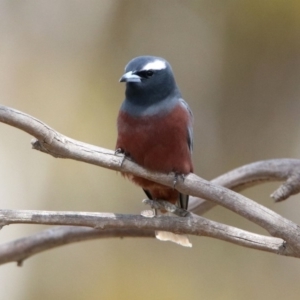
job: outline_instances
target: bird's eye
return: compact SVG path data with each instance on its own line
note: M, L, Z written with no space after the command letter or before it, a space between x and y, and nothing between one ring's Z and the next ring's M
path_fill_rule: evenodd
M147 79L148 78L152 76L153 76L154 72L153 70L144 70L136 72L136 74L143 78Z
M151 70L150 70L146 71L147 78L148 77L150 77L155 73Z

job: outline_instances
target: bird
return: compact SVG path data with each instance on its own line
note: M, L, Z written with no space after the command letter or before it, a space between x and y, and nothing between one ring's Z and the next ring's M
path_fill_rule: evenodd
M123 153L125 157L130 159L141 166L149 170L168 174L173 172L177 176L184 176L193 172L192 154L193 146L193 114L188 104L183 99L175 80L171 65L164 58L153 56L140 56L131 60L125 67L125 72L119 80L126 84L125 99L121 105L117 119L117 127L118 135L116 145L116 152ZM128 173L121 174L143 189L147 197L153 200L164 200L176 205L181 208L187 210L189 196L181 193L174 189ZM191 244L186 236L160 231L156 231L156 238L163 240L168 240L191 248Z

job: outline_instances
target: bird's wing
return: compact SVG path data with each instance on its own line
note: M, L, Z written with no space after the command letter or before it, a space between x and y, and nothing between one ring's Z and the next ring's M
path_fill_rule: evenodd
M193 147L193 115L191 110L189 106L185 100L181 98L179 100L181 105L186 109L189 114L189 120L190 120L187 128L188 134L187 141L190 152L192 153Z
M193 147L193 115L191 110L189 106L185 100L181 98L179 99L180 103L188 113L189 115L189 121L187 129L187 141L190 152L192 153ZM179 206L182 208L187 210L188 208L189 195L187 195L180 193L179 196Z

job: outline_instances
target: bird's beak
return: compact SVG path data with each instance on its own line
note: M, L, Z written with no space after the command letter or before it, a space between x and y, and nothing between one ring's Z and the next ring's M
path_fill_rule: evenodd
M141 82L141 77L135 74L131 71L130 71L126 73L120 78L119 82Z

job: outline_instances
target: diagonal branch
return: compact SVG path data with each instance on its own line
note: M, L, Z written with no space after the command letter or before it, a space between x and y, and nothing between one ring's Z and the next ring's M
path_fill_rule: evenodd
M116 157L113 151L91 145L74 140L60 134L47 125L35 118L24 113L8 107L0 105L0 121L20 129L28 133L38 139L32 141L33 148L50 154L55 157L66 158L77 160L107 168L119 171L123 171L121 167L123 157ZM268 181L285 181L285 183L276 191L271 196L277 201L281 201L300 191L300 160L294 159L273 159L254 163L235 169L213 180L213 183L238 191L256 184ZM197 199L192 199L190 207L194 211L200 211L201 202L197 204Z

